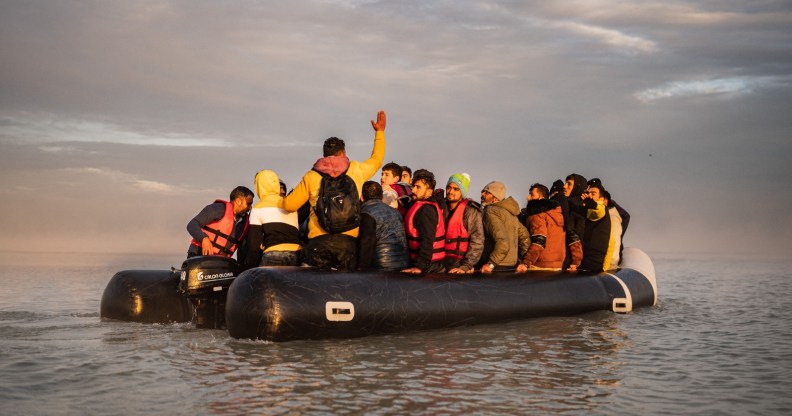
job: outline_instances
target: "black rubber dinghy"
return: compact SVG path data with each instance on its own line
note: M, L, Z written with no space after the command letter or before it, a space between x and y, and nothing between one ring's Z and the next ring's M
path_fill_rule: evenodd
M579 272L532 271L525 274L459 275L441 274L416 277L397 272L345 273L296 267L270 267L251 269L238 276L230 286L227 297L225 316L229 334L235 338L283 341L303 339L346 338L406 331L447 328L465 325L499 322L542 316L565 316L600 310L610 310L621 313L631 312L633 308L656 304L657 294L654 268L647 254L635 248L624 250L622 268L611 273L590 274Z

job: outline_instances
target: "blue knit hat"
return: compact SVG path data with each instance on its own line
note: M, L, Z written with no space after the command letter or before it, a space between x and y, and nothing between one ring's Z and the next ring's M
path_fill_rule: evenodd
M470 178L469 174L465 173L460 173L458 174L453 174L448 180L446 187L453 182L457 184L461 190L462 198L466 198L468 193Z

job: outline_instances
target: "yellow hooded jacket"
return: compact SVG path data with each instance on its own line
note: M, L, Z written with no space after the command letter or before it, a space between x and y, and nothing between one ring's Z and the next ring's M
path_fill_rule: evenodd
M313 168L335 177L339 176L345 169L347 175L354 181L360 195L363 183L371 178L381 167L384 157L386 144L384 131L376 131L371 157L364 162L352 161L343 156L330 156L318 159ZM309 239L328 233L320 225L314 210L319 191L322 176L314 170L310 170L303 177L301 181L283 201L283 208L291 213L297 211L306 201L310 202L310 214L308 234ZM342 233L357 238L359 231L359 227Z
M297 231L299 228L297 212L289 212L283 209L283 197L280 196L280 185L278 176L275 172L268 170L263 170L257 173L255 180L256 190L259 200L252 208L250 216L250 225L263 225L268 223L279 222L295 227L295 240L298 240ZM271 251L297 251L302 247L298 244L288 243L283 243L261 248L266 252Z

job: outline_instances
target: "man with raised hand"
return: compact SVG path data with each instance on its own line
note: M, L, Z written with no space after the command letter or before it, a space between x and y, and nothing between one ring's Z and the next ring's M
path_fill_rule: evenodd
M343 232L331 233L322 226L316 211L316 206L324 176L337 179L343 175L348 176L354 183L356 187L358 202L363 183L376 174L383 162L386 145L385 137L386 115L384 111L379 111L376 121L370 121L375 133L373 148L370 158L362 162L350 161L346 153L344 141L336 137L327 138L323 146L323 155L303 177L301 181L288 196L284 198L283 206L285 210L292 212L297 211L306 201L310 203L310 209L308 229L308 242L304 249L305 260L310 265L327 269L354 270L356 266L356 240L359 230L357 225Z

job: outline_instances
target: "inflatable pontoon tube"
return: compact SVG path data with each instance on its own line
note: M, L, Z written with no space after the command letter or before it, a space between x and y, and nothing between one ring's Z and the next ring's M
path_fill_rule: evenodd
M417 278L397 272L361 272L347 273L323 271L310 268L288 267L255 268L242 273L230 286L226 306L226 323L231 337L283 341L302 339L347 338L412 330L435 329L544 316L564 316L599 310L626 313L637 307L654 305L656 301L656 286L653 265L643 251L625 248L623 268L613 273L588 274L580 272L553 272L539 271L518 275L511 273L487 275L427 275Z

